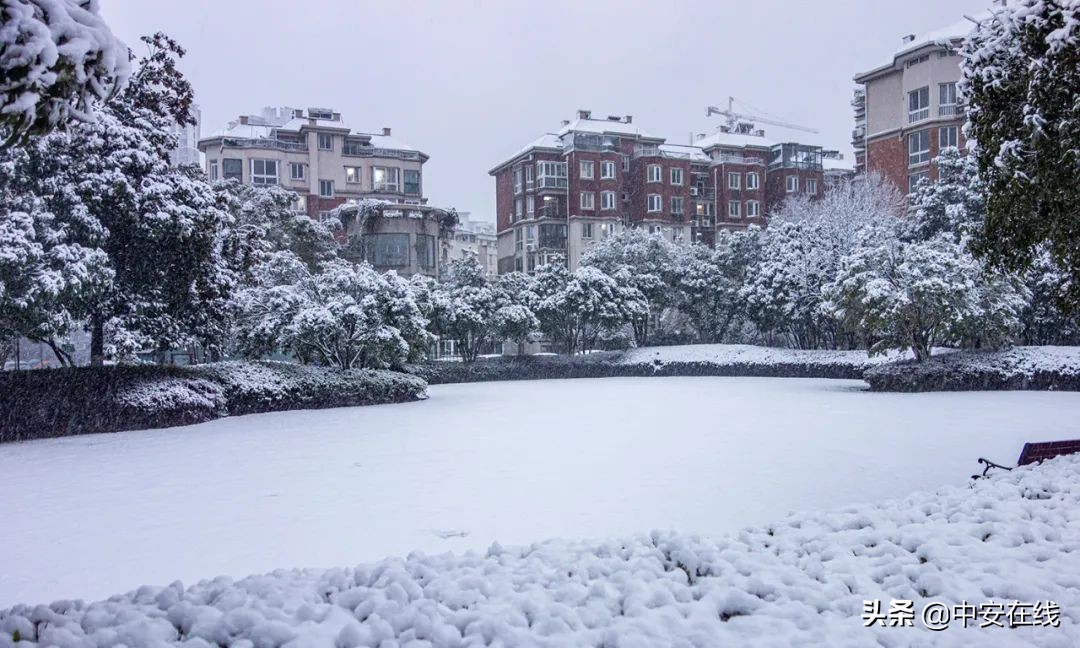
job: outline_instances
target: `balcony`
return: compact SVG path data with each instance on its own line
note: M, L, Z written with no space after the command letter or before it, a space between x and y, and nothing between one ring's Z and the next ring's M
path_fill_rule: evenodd
M537 190L556 189L567 189L568 183L566 176L537 176L536 183Z
M263 138L223 138L222 142L222 146L226 148L256 148L273 150L296 151L307 152L308 148L306 143Z
M940 106L939 105L938 115L941 117L948 117L955 116L960 114L960 110L958 104L945 104Z
M406 160L420 160L420 154L415 151L406 151L391 149L372 147L347 147L342 150L342 155L346 157L373 157L396 158Z
M567 210L560 206L541 206L536 212L536 217L540 218L563 219L567 219Z
M759 157L750 157L738 155L722 154L713 158L712 165L727 164L733 164L759 166L764 166L764 162Z

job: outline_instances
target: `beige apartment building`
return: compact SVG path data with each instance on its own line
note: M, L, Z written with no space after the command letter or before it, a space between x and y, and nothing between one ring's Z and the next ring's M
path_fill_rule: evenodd
M965 18L952 25L926 34L905 36L900 47L889 61L854 76L858 85L852 104L855 110L853 141L858 169L878 172L890 180L903 192L907 193L924 177L936 181L936 170L933 161L941 149L952 146L964 147L964 139L961 130L965 117L957 96L957 83L961 77L959 47L976 24Z
M389 127L377 134L350 129L335 110L319 108L298 109L265 107L260 115L242 115L223 130L199 140L199 149L205 156L205 171L212 181L233 179L252 185L278 185L297 193L297 208L313 217L327 218L334 209L346 206L337 212L343 226L338 235L346 258L357 261L365 260L381 271L393 270L404 276L423 274L438 277L442 245L454 236L449 211L429 206L423 194L423 164L429 159L425 153L393 137ZM375 218L360 218L358 208L351 208L365 198L386 201L376 209Z

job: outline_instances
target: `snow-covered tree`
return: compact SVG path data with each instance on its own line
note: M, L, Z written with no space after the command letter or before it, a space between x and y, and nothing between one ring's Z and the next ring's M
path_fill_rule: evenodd
M451 261L447 279L436 287L435 310L436 332L445 337L454 339L464 361L469 362L475 361L482 348L488 343L503 339L522 340L540 326L528 304L529 300L527 294L511 291L517 287L515 280L505 284L497 279L493 281L486 276L482 267L474 258Z
M969 237L981 229L986 214L985 187L980 178L976 161L971 155L963 155L956 147L946 147L935 159L938 175L937 182L921 181L911 196L912 212L903 220L905 237L924 241L942 233L950 234L957 240L963 237Z
M127 87L99 108L96 119L38 139L24 147L6 150L0 169L1 183L15 205L28 205L40 226L33 228L35 239L44 249L61 245L82 251L95 262L72 267L69 274L83 275L77 291L65 293L51 313L90 324L92 362L101 363L105 354L105 331L123 329L152 341L154 348L163 349L197 340L213 345L224 335L224 315L235 275L223 254L223 233L229 217L218 205L218 198L196 169L170 167L167 156L176 141L170 127L190 120L191 87L174 66L184 50L162 33L143 39L149 49Z
M1068 308L1069 297L1076 289L1071 285L1072 277L1061 269L1047 250L1042 249L1021 277L1030 295L1022 320L1023 328L1022 339L1024 344L1035 345L1080 345L1080 317Z
M279 349L286 350L303 362L312 362L346 369L360 367L384 368L399 367L408 361L420 358L434 338L426 329L428 322L423 316L414 298L411 284L394 273L380 274L367 264L354 264L339 260L326 263L320 271L314 272L292 252L278 252L258 269L259 285L243 289L238 296L237 345L243 355L259 357Z
M798 348L850 348L858 342L845 332L842 322L821 308L823 287L836 277L842 257L853 250L859 232L874 227L892 227L903 210L903 198L893 186L876 174L870 174L856 182L848 182L828 190L819 201L802 197L787 201L772 219L764 235L759 264L752 270L741 296L745 300L748 315L759 331L767 334L778 333L786 338L787 343Z
M679 310L685 314L697 333L699 339L706 342L720 342L745 315L745 296L742 290L752 270L759 261L761 232L756 226L745 230L735 231L723 230L718 232L714 249L699 244L686 247L677 258L675 275Z
M987 215L983 229L974 239L974 249L996 264L1019 270L1033 263L1043 244L1058 264L1072 277L1074 307L1080 307L1080 264L1080 134L1080 3L1075 0L1017 0L995 10L992 16L983 21L964 44L960 91L969 113L965 134L975 144L974 153L987 187Z
M627 269L622 267L614 278L594 266L582 266L572 273L561 263L551 263L536 268L534 290L536 297L535 313L542 331L556 344L570 354L593 347L602 333L613 331L647 315L648 302L637 288L633 286Z
M100 16L98 0L0 0L0 131L6 135L8 145L46 134L72 120L93 121L94 101L106 100L122 87L129 75L129 53L127 47L115 38Z
M638 290L647 303L647 311L630 321L636 342L639 346L647 345L652 327L658 322L664 310L674 305L676 292L674 268L679 248L659 234L651 234L640 228L630 228L588 247L581 260L581 266L596 267L609 276L625 276L629 278L629 285Z
M932 347L944 344L991 347L1008 344L1019 331L1021 314L1025 304L1024 288L1015 279L989 271L966 250L966 243L943 233L924 241L903 241L892 227L875 226L864 229L859 235L855 249L844 257L835 280L824 288L822 309L840 318L870 344L869 353L882 353L890 349L910 349L919 361L929 358Z

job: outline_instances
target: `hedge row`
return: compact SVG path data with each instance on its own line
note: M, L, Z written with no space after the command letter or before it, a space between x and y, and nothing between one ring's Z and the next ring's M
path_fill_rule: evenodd
M943 354L918 364L910 361L883 365L868 370L863 377L874 391L909 392L940 391L972 391L1007 390L1080 391L1080 347L1017 347L1001 351L967 351Z
M250 362L232 361L191 367L130 366L88 367L30 371L0 372L0 442L192 424L225 416L295 409L320 408L404 402L426 398L426 383L413 375L386 371L362 370L344 371L277 362Z
M827 363L792 360L767 363L739 361L722 362L703 360L670 360L646 362L623 362L624 352L604 352L579 357L551 356L519 356L481 360L474 363L439 362L412 366L408 370L431 384L546 379L622 377L683 376L827 378L839 379L861 379L869 365L854 363Z

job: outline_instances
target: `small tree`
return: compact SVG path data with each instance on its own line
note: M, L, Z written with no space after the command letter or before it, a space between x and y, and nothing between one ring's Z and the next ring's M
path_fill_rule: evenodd
M979 175L976 161L972 156L964 155L955 147L946 147L935 159L939 177L936 182L921 181L911 196L912 212L903 222L905 237L917 240L926 240L941 234L948 234L957 240L971 236L980 230L986 215L985 186Z
M6 0L0 4L0 23L3 27L3 41L0 45L0 130L6 134L6 145L27 142L31 138L65 126L69 120L93 121L94 101L107 99L126 83L129 73L129 56L127 47L114 36L99 15L99 3L95 0L79 2L52 0Z
M1072 279L1073 292L1070 300L1073 310L1080 305L1080 178L1080 3L1061 0L1017 0L995 10L993 16L982 21L964 45L960 92L967 106L968 120L964 133L975 144L974 153L988 190L987 217L974 242L974 250L996 265L1018 271L1031 265L1044 247Z
M745 296L742 289L749 277L750 270L757 263L760 252L760 229L752 227L746 230L736 231L722 230L717 233L715 248L695 244L682 251L676 264L676 284L679 310L685 314L696 331L699 339L706 342L721 342L735 323L745 316Z
M646 314L649 304L637 288L633 287L628 272L624 269L613 278L595 267L583 266L571 274L561 262L537 267L535 290L537 296L535 312L542 331L569 354L592 347L602 332L615 330Z
M1008 343L1018 331L1024 300L1023 289L1011 278L990 273L966 251L965 244L943 234L925 241L901 241L889 227L868 228L860 235L857 248L843 258L837 278L825 287L823 309L838 317L871 344L870 354L882 353L889 349L910 349L919 362L929 358L934 346L951 343L966 346L995 346Z
M330 262L315 274L293 253L281 252L260 268L260 285L242 291L238 299L238 347L246 355L258 358L279 348L291 351L299 360L347 369L357 367L399 367L408 361L418 359L433 339L413 296L411 284L393 273L381 275L366 264L356 265L341 261Z

